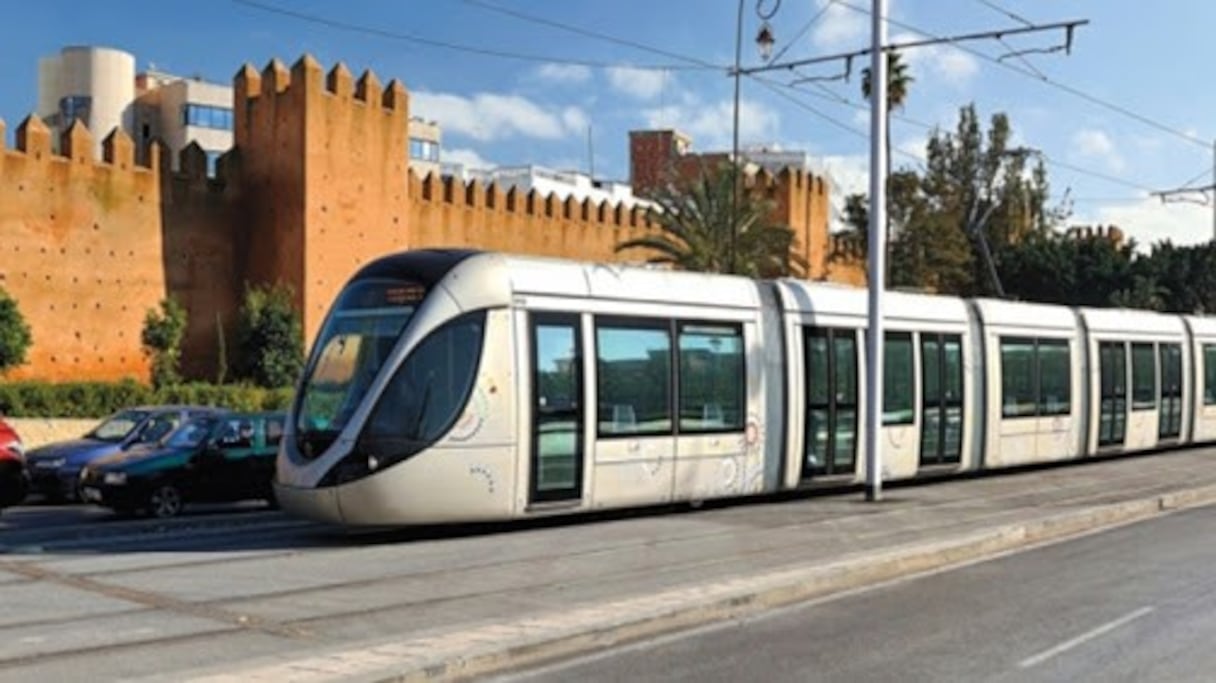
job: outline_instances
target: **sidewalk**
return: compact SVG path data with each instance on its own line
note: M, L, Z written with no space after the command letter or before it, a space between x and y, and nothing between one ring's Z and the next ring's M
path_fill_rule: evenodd
M399 621L396 637L325 643L321 647L141 680L260 681L413 681L467 677L530 664L912 575L1102 528L1138 521L1185 507L1216 503L1216 449L1202 449L918 486L887 488L882 504L865 503L861 493L712 508L690 513L606 521L498 534L472 541L500 545L503 558L489 573L458 565L431 577L421 596L400 601L420 588L416 575L381 587L381 598L397 603L412 616L379 616L386 625ZM442 597L454 584L479 583L481 590L469 595L480 604ZM561 552L542 568L528 559L535 546Z

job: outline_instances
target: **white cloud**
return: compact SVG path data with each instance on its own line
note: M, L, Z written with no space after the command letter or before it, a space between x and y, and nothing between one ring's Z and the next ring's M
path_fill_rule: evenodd
M730 150L733 134L733 100L724 100L715 104L705 105L694 102L642 110L649 128L675 127L692 136L697 147L704 150ZM739 116L739 128L740 146L768 142L776 137L780 122L779 114L752 100L742 99L740 103Z
M1163 203L1158 199L1152 198L1129 203L1100 206L1077 219L1071 220L1071 224L1089 224L1114 225L1120 228L1128 239L1135 239L1141 251L1147 251L1151 244L1167 239L1178 245L1193 245L1207 242L1213 238L1212 207L1186 202Z
M562 113L562 121L568 130L573 133L581 131L586 131L589 123L588 117L584 111L578 107L572 106L568 106Z
M584 65L547 63L536 69L535 76L540 79L556 83L574 84L587 82L593 76L590 68Z
M925 73L934 76L933 82L942 82L955 88L965 86L979 71L979 62L974 56L949 45L932 45L901 51L900 54L903 62L907 65L911 75L921 81L926 80ZM900 42L918 39L922 36L904 33L891 36L890 42Z
M816 0L816 12L822 11L823 13L814 26L811 33L811 40L819 48L855 47L857 43L866 37L869 24L867 16L832 0Z
M455 149L444 149L441 153L441 159L443 163L450 163L459 164L469 169L487 169L495 167L497 165L480 156L475 150L464 148L459 148Z
M812 171L827 178L829 186L829 201L831 205L829 220L829 230L835 233L845 227L842 217L846 198L853 194L869 194L869 155L830 155L812 160Z
M615 90L640 100L652 100L660 94L664 88L670 86L673 80L667 72L658 70L633 68L629 67L607 67L606 74L610 84Z
M463 134L479 141L491 141L517 136L544 139L559 139L580 131L568 124L585 122L585 115L579 120L580 111L573 107L560 114L551 113L536 103L522 96L487 93L479 93L469 97L452 94L420 91L412 94L411 103L417 115L437 121L445 132Z
M1124 170L1126 164L1110 137L1103 131L1095 129L1082 129L1072 136L1073 154L1086 159L1092 159L1104 162L1111 171L1118 172Z

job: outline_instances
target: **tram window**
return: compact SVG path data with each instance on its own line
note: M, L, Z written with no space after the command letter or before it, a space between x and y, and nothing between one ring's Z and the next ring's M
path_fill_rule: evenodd
M1144 343L1133 343L1132 348L1133 382L1133 410L1152 409L1156 407L1156 377L1155 356L1152 344Z
M598 432L601 437L671 434L672 429L671 406L671 340L668 322L657 323L600 323L596 329Z
M914 423L913 347L911 334L904 332L886 333L884 343L883 382L884 386L883 413L883 425L906 425Z
M409 355L396 371L377 402L361 438L367 447L383 455L387 462L392 462L412 455L431 445L448 431L462 412L469 399L479 364L485 326L485 311L476 311L457 318L429 334Z
M740 325L704 324L682 324L679 332L680 432L742 431L744 423L743 412L746 379L742 333Z
M1039 393L1038 414L1042 416L1065 415L1071 413L1070 388L1071 367L1068 342L1064 340L1039 340L1037 354L1040 392Z
M1018 417L1033 416L1037 414L1035 343L1033 339L1002 337L1000 341L1002 388L1002 417Z
M1205 405L1216 405L1216 344L1206 344L1203 346L1204 358L1204 401Z

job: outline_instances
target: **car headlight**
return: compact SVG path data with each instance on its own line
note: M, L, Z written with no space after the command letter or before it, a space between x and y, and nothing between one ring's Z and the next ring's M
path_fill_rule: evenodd
M108 485L124 485L127 480L127 474L123 472L109 472L104 475L104 483Z
M18 440L11 443L9 447L13 451L20 457L24 457L26 451L24 445L21 441Z

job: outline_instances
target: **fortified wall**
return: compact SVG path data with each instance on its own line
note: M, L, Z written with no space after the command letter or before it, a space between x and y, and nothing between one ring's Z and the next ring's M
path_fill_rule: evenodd
M206 157L196 145L181 151L177 173L159 144L137 162L130 138L117 130L105 137L103 159L93 159L93 135L78 124L63 135L61 155L52 154L49 130L34 116L16 130L16 150L4 150L0 172L0 285L16 299L35 337L28 361L9 378L84 379L148 378L149 364L141 350L140 334L146 312L171 294L188 310L189 322L183 350L183 369L188 377L215 378L219 335L226 336L231 359L238 310L246 283L285 283L293 287L310 343L337 291L358 266L385 253L417 247L468 247L592 260L642 260L643 252L615 253L616 244L656 228L640 208L555 197L431 175L420 179L408 170L409 93L396 79L383 85L371 71L356 77L341 63L328 70L306 55L289 68L275 59L260 71L246 65L234 76L235 147L218 160L216 178L206 177ZM755 188L768 194L798 235L796 247L810 265L809 278L845 278L851 266L833 264L827 226L828 197L822 180L794 170L776 175L757 174Z

